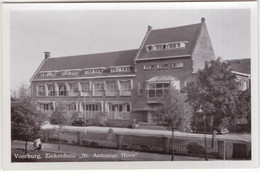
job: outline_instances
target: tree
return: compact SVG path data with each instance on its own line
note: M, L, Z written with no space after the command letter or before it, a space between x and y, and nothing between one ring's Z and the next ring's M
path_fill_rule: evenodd
M30 90L29 92L30 89L28 85L26 83L22 82L17 89L11 89L11 98L14 99L28 99L30 98L29 94Z
M240 91L238 93L237 100L236 105L237 103L237 117L236 115L235 119L246 119L248 123L247 124L245 127L244 131L251 132L251 91L250 89L246 89L248 90ZM234 123L233 125L235 125Z
M197 73L195 81L187 85L183 90L187 95L187 100L193 107L195 111L202 109L206 117L210 117L208 121L210 126L214 129L220 129L220 127L224 122L227 128L231 122L235 119L236 115L236 105L238 89L236 77L232 72L232 70L228 62L223 61L219 58L205 63L205 68Z
M25 98L29 97L29 86L25 83L21 83L17 93L18 93L18 97L21 98Z
M174 130L177 129L181 131L189 131L190 129L190 123L192 115L192 109L190 105L186 102L185 103L186 97L186 96L179 91L174 88L173 88L168 91L168 94L164 97L160 99L158 107L156 108L155 115L156 120L161 124L168 127L172 132L172 158L171 156L172 162L174 159Z
M60 152L60 138L63 126L67 125L69 122L69 120L65 117L66 113L65 108L62 106L57 106L51 115L50 119L50 123L54 125L58 125L59 127L58 145L58 149Z
M25 155L27 152L27 147L28 141L32 141L39 137L40 137L40 131L42 123L44 120L43 116L39 113L29 99L17 99L14 101L12 101L11 106L11 139L14 140L20 140L25 141Z

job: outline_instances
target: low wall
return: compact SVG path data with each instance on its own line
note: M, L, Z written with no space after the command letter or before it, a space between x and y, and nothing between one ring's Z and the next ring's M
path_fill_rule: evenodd
M142 136L122 134L115 134L111 129L107 132L92 132L87 131L83 132L75 131L76 132L64 131L62 132L60 137L61 143L68 144L75 144L84 146L97 147L103 147L108 148L129 150L149 152L153 152L165 154L169 154L173 151L172 148L172 141L170 137L164 136ZM251 159L251 143L242 141L232 140L227 141L223 140L216 140L213 144L211 139L207 139L206 146L207 144L207 153L208 157L223 159ZM197 156L205 156L205 143L203 139L197 138L175 137L174 142L174 152L177 154ZM58 142L58 138L59 134L58 131L53 129L54 130L44 130L42 138L44 142Z
M122 120L112 119L108 119L108 123L110 126L117 127L122 127L127 128L131 127L132 123L130 120Z

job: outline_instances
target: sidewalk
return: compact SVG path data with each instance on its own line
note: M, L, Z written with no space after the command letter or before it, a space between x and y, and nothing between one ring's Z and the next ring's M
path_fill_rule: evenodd
M61 149L62 150L58 151L58 144L48 143L43 143L43 147L44 151L40 153L43 157L42 161L54 162L61 161L68 161L72 162L83 161L170 161L171 159L171 155L168 155L153 153L138 152L121 150L110 149L96 148L80 146L68 145L61 145ZM204 161L204 158L185 156L183 156L175 155L175 161ZM52 158L48 159L44 158L47 155L45 154L49 154L54 156L67 154L73 157L74 158L62 159ZM24 142L22 141L14 141L12 144L12 149L24 149ZM32 154L36 154L40 152L36 151L29 151L28 153ZM28 145L32 144L33 143L29 143Z

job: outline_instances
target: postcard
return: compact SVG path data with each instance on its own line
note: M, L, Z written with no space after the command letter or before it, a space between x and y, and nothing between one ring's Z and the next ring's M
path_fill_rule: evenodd
M257 2L160 2L126 3L112 3L3 3L3 22L2 95L3 156L3 170L64 170L101 169L183 169L256 168L258 160L258 94L257 19Z

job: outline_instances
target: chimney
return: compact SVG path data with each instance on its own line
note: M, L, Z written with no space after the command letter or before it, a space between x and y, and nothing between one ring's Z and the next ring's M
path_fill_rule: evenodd
M201 19L201 23L205 23L205 18L203 16Z
M50 57L50 52L44 52L45 56L45 60L49 59Z
M152 30L152 26L148 26L148 31L151 31Z

